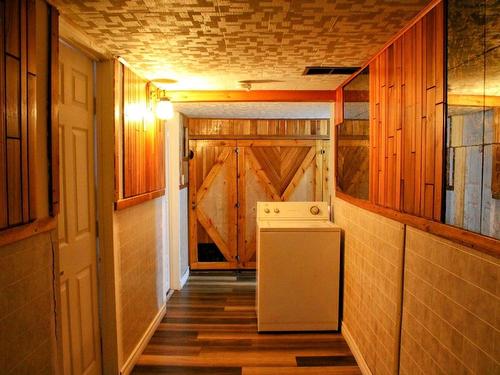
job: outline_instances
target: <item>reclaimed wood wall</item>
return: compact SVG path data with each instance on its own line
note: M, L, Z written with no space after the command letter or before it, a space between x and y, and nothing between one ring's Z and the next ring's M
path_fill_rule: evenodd
M244 138L253 139L269 138L314 139L329 139L329 119L209 119L189 118L189 139L240 139Z
M126 67L122 67L123 71L122 91L123 95L122 143L123 167L123 198L129 198L165 189L164 134L164 121L157 119L150 106L150 92L157 89L142 78Z
M0 183L0 229L30 222L36 218L34 167L36 136L36 86L37 78L36 74L35 21L36 16L35 1L0 1Z
M370 201L385 207L434 220L442 220L442 203L444 128L444 6L442 1L369 63L370 75Z

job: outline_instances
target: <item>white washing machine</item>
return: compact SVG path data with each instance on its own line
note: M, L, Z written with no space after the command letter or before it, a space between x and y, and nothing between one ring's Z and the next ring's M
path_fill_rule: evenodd
M329 208L326 202L257 202L257 309L258 331L305 331L338 330L340 250L341 229L329 220Z

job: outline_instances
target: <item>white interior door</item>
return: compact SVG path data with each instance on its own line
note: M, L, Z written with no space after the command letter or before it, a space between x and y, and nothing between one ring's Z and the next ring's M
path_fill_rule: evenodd
M101 374L101 358L98 306L96 248L94 182L93 62L83 54L60 42L60 91L59 124L61 207L59 218L59 231L61 283L62 326L64 374Z

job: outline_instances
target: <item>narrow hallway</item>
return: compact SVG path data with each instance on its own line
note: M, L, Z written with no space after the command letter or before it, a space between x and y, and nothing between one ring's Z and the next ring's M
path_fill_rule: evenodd
M361 373L347 344L340 333L292 333L258 334L255 310L255 276L249 273L239 277L213 273L209 276L192 275L184 288L174 293L167 303L167 313L134 368L133 374L139 375L159 373L178 374L319 374L333 374L352 375Z

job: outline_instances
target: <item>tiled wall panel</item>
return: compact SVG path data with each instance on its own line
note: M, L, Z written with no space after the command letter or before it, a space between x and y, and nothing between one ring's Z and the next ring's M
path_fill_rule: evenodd
M52 374L55 370L53 355L56 351L55 344L53 278L53 256L50 235L46 233L0 248L0 374Z
M343 330L347 327L373 374L396 374L398 369L402 281L404 225L366 211L339 199L334 199L334 221L343 228L345 236L344 241L344 285Z
M127 360L152 322L165 301L165 296L163 292L164 278L164 273L168 271L163 268L163 230L168 229L163 227L162 211L164 198L158 198L115 213L115 237L118 241L119 273L119 287L120 302L118 308L121 319L121 324L119 328L121 330L123 361Z
M500 374L500 261L496 259L451 242L407 226L406 238L401 359L401 374Z

